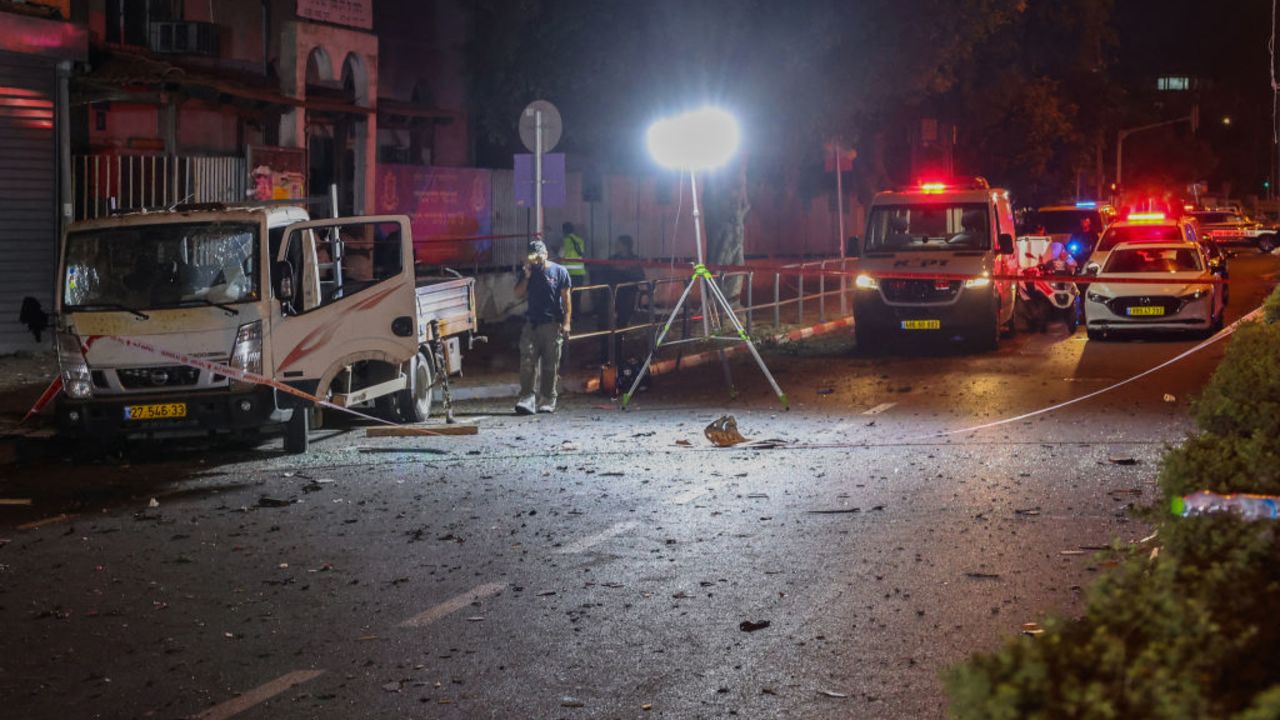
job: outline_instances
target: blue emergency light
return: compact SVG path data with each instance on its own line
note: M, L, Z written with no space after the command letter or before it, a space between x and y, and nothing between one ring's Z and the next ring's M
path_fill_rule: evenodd
M1079 201L1075 203L1076 207L1080 209L1096 209L1097 205L1096 201Z
M1067 246L1068 253L1074 257L1079 255L1083 248L1082 244L1078 241L1070 241Z

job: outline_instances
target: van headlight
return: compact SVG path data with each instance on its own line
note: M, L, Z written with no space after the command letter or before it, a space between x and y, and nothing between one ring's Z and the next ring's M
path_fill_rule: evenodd
M81 341L74 333L58 332L56 339L57 354L62 376L63 390L72 399L86 399L92 396L92 382L90 370L81 348Z
M262 361L262 325L260 320L242 325L238 330L229 361L230 366L242 371L255 374L261 374L263 366Z
M869 290L874 290L879 288L878 281L872 276L865 274L859 274L855 280L855 286L860 289Z

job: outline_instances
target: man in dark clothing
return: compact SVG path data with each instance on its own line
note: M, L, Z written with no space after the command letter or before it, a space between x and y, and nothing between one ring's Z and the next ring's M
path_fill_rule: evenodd
M555 411L557 398L558 369L563 343L570 333L572 314L570 296L571 280L569 272L561 265L549 261L547 248L542 241L535 240L528 244L528 258L514 292L517 299L527 299L526 321L520 339L520 394L515 407L516 414L550 413ZM538 381L538 392L536 398L534 393L535 377Z

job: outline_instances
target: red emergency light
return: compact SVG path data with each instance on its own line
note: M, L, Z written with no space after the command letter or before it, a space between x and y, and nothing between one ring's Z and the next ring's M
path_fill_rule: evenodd
M922 182L920 185L921 192L928 194L939 194L947 190L947 184L942 182Z
M1159 212L1135 212L1129 214L1127 219L1131 222L1137 222L1156 223L1166 221L1166 214Z

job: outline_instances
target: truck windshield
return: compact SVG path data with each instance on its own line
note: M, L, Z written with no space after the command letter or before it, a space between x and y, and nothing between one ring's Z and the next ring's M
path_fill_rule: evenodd
M866 252L885 252L945 250L984 250L990 248L990 235L987 205L980 203L941 203L898 205L882 205L874 207L868 219L865 248Z
M234 304L258 299L260 282L257 264L258 225L250 223L201 222L126 226L69 233L66 241L63 304L66 309L121 306L136 310L216 304Z

